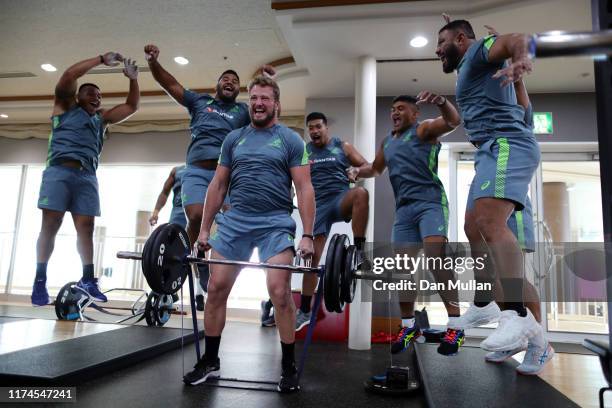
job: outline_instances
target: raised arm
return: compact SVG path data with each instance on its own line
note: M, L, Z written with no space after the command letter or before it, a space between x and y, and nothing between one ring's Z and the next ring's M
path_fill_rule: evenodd
M121 122L125 120L135 113L138 109L140 96L137 78L138 74L138 68L135 61L129 59L125 59L123 73L129 80L129 91L125 103L117 105L111 109L102 111L102 117L105 122L112 124Z
M514 82L514 87L517 98L518 104L522 106L526 111L530 105L530 101L523 79L518 81ZM488 34L491 35L499 36L500 34L495 28L489 25L483 25L488 30Z
M435 104L441 113L439 117L422 121L417 129L418 136L423 140L432 141L454 130L461 122L461 118L455 107L448 101L446 97L438 95L428 91L422 91L417 96L417 105L428 104Z
M113 52L107 52L107 53L81 61L69 67L64 72L56 85L54 102L53 115L58 115L63 113L71 108L76 104L77 80L84 75L90 70L98 65L103 64L109 66L117 66L124 59L120 54Z
M525 34L515 34L498 35L495 41L489 50L488 59L491 62L502 62L510 58L511 60L507 67L499 70L492 77L497 78L506 77L502 82L502 86L521 80L524 74L531 72L533 67L528 51L529 36Z
M368 178L375 177L383 173L386 167L384 155L384 150L382 145L381 145L372 163L366 162L359 166L354 166L347 169L347 174L350 181L354 182L361 178Z
M158 60L158 58L160 51L158 47L152 44L144 46L145 58L147 59L149 67L154 78L168 94L172 98L179 104L184 105L184 95L185 89L175 78L162 67Z
M165 181L162 190L158 196L152 215L149 219L150 226L157 225L159 213L166 203L171 191L175 181L176 167L174 167L168 177Z
M347 142L343 142L342 146L345 154L351 166L356 167L360 167L368 163L367 161L359 152L354 146Z

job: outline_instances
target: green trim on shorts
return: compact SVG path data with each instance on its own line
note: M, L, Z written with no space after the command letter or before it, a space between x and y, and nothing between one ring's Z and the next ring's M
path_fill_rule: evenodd
M52 117L52 129L49 135L48 146L48 151L46 163L46 167L49 167L51 158L51 147L53 136L53 131L59 124L59 116L57 115Z
M521 211L515 211L515 215L517 227L517 238L521 248L525 250L525 229L523 217L523 212Z
M436 163L437 155L439 151L440 146L436 145L432 145L430 151L428 163L428 167L431 173L435 182L439 184L441 188L441 203L443 211L444 216L445 230L445 234L449 233L448 232L448 221L449 217L448 200L445 191L444 187L437 173L433 170Z
M309 160L309 154L307 150L305 142L303 140L303 155L301 161L301 165L305 165L309 163L308 158Z
M497 161L496 173L495 182L495 189L494 198L505 198L505 189L506 173L509 156L510 152L510 147L507 138L499 138L495 140L499 146Z

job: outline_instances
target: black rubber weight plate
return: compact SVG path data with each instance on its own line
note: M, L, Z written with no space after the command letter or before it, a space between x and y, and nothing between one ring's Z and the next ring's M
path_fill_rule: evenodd
M324 287L324 295L325 307L329 312L333 312L335 308L332 292L333 288L332 279L334 273L333 269L334 267L333 256L335 249L336 244L339 234L334 234L331 238L328 245L325 264Z
M334 275L335 299L336 313L342 313L344 306L344 301L341 296L341 287L344 274L345 260L348 245L350 243L348 238L344 233L338 237L334 250L335 254L334 259Z

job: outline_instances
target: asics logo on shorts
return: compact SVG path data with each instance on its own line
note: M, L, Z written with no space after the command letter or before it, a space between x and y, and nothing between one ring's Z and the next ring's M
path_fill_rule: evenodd
M44 197L40 199L39 203L42 205L48 205L49 198L48 197Z
M488 180L484 182L480 187L481 190L486 190L490 185L490 181Z

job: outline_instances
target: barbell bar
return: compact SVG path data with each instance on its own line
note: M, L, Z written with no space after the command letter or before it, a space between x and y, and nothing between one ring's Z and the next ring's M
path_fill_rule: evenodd
M351 245L347 236L343 234L334 234L330 240L324 267L316 267L296 265L285 265L218 259L209 259L192 256L187 234L183 228L174 224L163 224L156 229L146 241L142 252L121 251L117 253L117 258L141 261L143 273L151 289L161 295L170 295L177 292L185 281L191 264L213 264L260 268L269 268L287 270L299 273L317 273L323 280L323 286L325 306L328 311L342 313L344 305L353 301L357 279L367 280L400 281L408 276L390 276L361 271L357 259L357 251L354 245Z
M191 256L180 257L176 257L170 260L179 263L210 264L229 265L245 267L278 269L287 270L299 273L320 273L322 269L321 267L311 267L295 265L276 264L241 261L208 258L202 258L190 255ZM126 251L119 251L117 254L117 258L123 259L142 260L142 253Z

